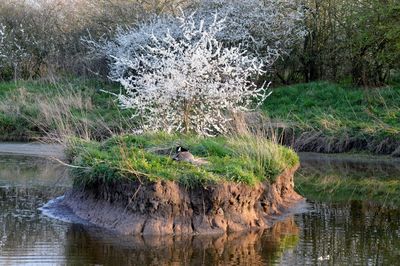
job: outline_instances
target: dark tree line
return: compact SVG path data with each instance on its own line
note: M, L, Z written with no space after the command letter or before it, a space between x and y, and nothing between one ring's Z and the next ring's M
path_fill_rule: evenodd
M380 86L388 83L394 76L398 75L400 64L400 2L396 0L363 0L359 1L331 0L308 0L305 6L308 12L305 21L307 32L302 43L293 49L291 54L287 56L278 69L277 76L282 83L307 82L318 80L349 81L354 85L365 86Z
M105 64L87 57L87 49L80 39L90 33L93 38L114 35L117 25L133 25L139 21L155 14L178 12L177 7L192 4L193 0L55 0L51 1L43 0L32 1L8 0L0 2L0 33L0 80L43 78L68 75L91 75L95 73L105 73ZM343 81L362 86L380 86L386 84L399 75L400 63L400 0L299 0L305 11L305 20L306 34L299 43L294 44L290 53L283 56L275 66L275 84L279 83L286 84L319 80Z

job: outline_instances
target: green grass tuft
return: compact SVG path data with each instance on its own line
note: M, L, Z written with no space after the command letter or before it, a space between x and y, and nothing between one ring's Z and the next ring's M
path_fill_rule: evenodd
M213 183L228 181L253 185L265 181L274 182L275 178L286 169L293 167L299 163L298 157L294 151L271 142L265 139L254 137L231 137L203 138L195 136L179 135L172 135L160 133L144 135L129 135L114 137L104 142L88 142L77 139L71 141L68 153L74 164L78 167L73 170L74 182L78 186L94 184L100 182L111 182L128 178L142 181L171 180L176 181L188 187ZM203 158L209 162L204 165L198 166L185 162L174 161L171 157L177 145L181 145L189 149L195 157Z

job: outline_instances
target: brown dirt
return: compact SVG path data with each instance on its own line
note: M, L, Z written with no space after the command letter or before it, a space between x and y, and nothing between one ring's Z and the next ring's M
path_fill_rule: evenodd
M270 228L276 217L283 214L293 204L304 199L294 191L293 175L298 166L283 172L272 185L266 182L253 186L229 182L190 189L184 187L173 181L161 181L142 184L137 181L131 181L117 182L113 184L98 184L89 188L71 190L65 197L63 203L70 208L79 217L96 225L110 229L126 235L163 235L174 234L178 235L191 234L221 234L227 232L237 232L252 229Z

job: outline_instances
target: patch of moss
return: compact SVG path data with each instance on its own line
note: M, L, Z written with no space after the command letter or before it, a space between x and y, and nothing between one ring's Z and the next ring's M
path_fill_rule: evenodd
M99 182L110 182L127 178L132 179L156 181L157 180L174 180L188 187L226 181L230 181L252 185L265 181L274 182L275 178L286 169L293 167L299 163L298 156L294 151L261 138L253 137L232 137L202 138L197 136L183 135L175 135L159 133L146 135L128 135L115 137L103 142L88 142L77 139L71 141L68 153L76 168L72 171L75 185L81 186L93 184ZM197 166L187 162L177 162L171 158L178 144L188 148L196 158L204 158L209 163Z

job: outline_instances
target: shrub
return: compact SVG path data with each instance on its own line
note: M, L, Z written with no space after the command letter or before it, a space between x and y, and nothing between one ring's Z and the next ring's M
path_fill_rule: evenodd
M134 109L142 124L141 130L176 132L194 132L201 135L212 135L225 133L228 120L226 112L236 112L242 110L247 110L260 103L268 96L265 84L258 87L253 81L257 75L264 73L262 62L256 58L245 55L245 51L238 47L225 47L216 37L224 27L224 20L218 20L216 16L213 22L208 26L204 26L204 21L196 22L193 16L179 18L180 22L179 28L174 28L158 35L154 35L154 25L145 24L140 28L151 41L133 58L122 56L114 58L113 65L115 69L131 69L132 74L120 76L114 79L122 84L126 92L118 95L121 107Z

